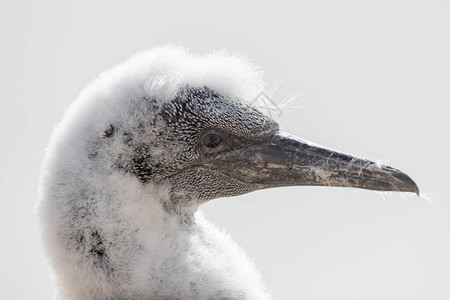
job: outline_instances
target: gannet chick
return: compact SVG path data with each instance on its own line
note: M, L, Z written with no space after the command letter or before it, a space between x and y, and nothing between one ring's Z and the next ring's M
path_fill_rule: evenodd
M419 192L416 184L406 175L398 170L313 144L280 131L276 122L249 104L264 88L260 70L241 57L220 52L201 56L176 47L162 47L140 53L123 63L105 72L79 95L55 129L46 152L42 171L38 209L43 239L53 270L58 299L269 299L270 294L264 286L256 269L243 252L228 236L203 218L196 210L203 203L212 199L239 195L261 189L285 186L343 186L385 191Z

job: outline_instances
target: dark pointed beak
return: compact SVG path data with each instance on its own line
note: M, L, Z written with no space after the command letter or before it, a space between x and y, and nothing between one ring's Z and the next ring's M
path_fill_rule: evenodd
M380 191L414 192L419 196L419 190L415 182L407 175L401 171L388 166L381 166L371 161L359 158L314 144L280 131L274 131L258 137L244 141L233 146L232 150L218 156L219 160L224 160L220 169L229 175L243 182L254 184L261 188L288 186L323 186L352 187Z

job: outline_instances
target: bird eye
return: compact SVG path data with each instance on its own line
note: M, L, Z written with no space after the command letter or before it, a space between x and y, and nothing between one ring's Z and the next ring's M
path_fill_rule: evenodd
M227 133L219 130L213 129L208 129L201 134L199 141L203 150L207 154L211 154L220 152L228 147L230 138Z
M221 144L222 143L222 139L219 135L212 133L211 133L204 136L203 141L204 145L209 148L215 148Z

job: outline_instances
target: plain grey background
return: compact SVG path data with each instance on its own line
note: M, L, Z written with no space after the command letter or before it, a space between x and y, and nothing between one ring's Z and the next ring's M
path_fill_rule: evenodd
M245 54L265 69L269 87L283 81L272 98L280 104L291 94L298 94L297 102L303 109L287 111L277 120L285 131L320 144L374 160L382 159L415 179L425 196L420 198L411 195L387 194L345 188L301 187L260 191L239 197L215 200L201 207L208 219L228 231L254 261L268 286L279 299L450 299L450 207L448 173L450 70L450 5L448 1L412 0L259 2L255 1L71 1L44 1L0 0L0 128L1 132L0 171L0 299L50 299L52 294L49 268L40 243L34 213L40 163L53 127L83 87L100 72L122 61L139 50L162 44L179 44L200 52L215 49L227 49Z

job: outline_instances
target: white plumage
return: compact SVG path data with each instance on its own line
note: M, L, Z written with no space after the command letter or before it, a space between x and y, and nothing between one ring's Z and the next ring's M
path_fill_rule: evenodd
M192 55L180 48L164 47L140 53L125 62L104 73L84 90L68 110L63 119L55 129L46 153L40 186L40 197L39 210L44 241L53 267L58 297L66 299L156 299L163 298L190 299L208 299L231 298L264 299L268 296L253 265L227 235L216 228L197 213L193 223L180 223L177 217L166 212L161 204L169 195L168 187L163 184L143 184L134 176L127 173L113 172L109 170L111 164L107 154L100 164L89 159L90 154L104 149L96 149L95 141L104 134L105 128L121 119L123 127L133 130L135 125L141 118L140 100L144 97L154 98L159 102L170 101L183 86L202 87L206 86L231 97L250 99L262 89L261 73L242 58L221 53L202 56ZM79 238L91 245L108 241L107 250L108 259L114 262L115 270L96 264L95 258L86 255L91 249L78 249ZM110 146L106 151L123 151ZM169 154L169 149L159 149Z
M65 299L266 299L270 297L253 265L227 235L216 228L197 212L198 206L211 199L237 195L265 188L294 185L316 185L349 186L376 190L418 192L417 186L407 175L395 169L322 147L281 132L277 123L247 103L263 91L264 86L260 70L241 57L220 52L202 56L194 55L180 48L163 47L140 53L103 74L82 92L55 129L46 153L40 185L39 213L43 239L53 268L57 297Z

